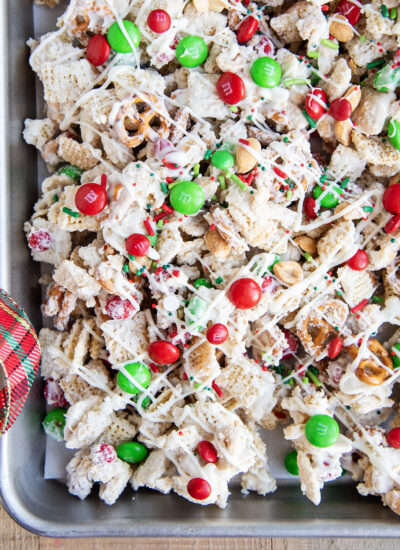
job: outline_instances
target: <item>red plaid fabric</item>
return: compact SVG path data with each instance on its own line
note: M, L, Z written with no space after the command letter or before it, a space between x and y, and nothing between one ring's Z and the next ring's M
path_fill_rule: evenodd
M13 423L22 409L38 369L41 354L37 336L25 313L18 305L6 292L0 289L0 366L4 372L0 376L0 435L6 432Z

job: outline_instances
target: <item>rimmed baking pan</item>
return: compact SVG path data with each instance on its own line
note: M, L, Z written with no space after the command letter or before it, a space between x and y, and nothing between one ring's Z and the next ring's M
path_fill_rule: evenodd
M45 406L42 396L42 383L38 377L22 414L9 433L0 440L0 488L2 501L10 515L25 528L42 535L58 537L121 536L325 536L400 536L400 519L388 509L384 509L377 498L359 496L352 482L344 478L324 488L322 504L317 508L301 495L297 479L281 481L279 490L265 497L254 494L243 496L234 486L227 509L221 510L214 506L203 507L189 503L174 495L163 495L143 489L133 497L132 491L127 491L112 508L99 501L95 494L82 502L70 495L62 482L44 479L45 436L41 427ZM27 38L55 28L55 21L60 11L34 6L31 0L0 0L0 54L2 75L0 79L0 119L1 125L0 148L0 284L24 307L36 328L40 328L40 289L38 285L39 266L31 261L22 230L23 221L28 219L38 192L38 182L43 174L43 169L32 147L26 146L21 137L24 117L35 117L36 107L35 79L28 65L28 49L25 44ZM38 105L42 102L39 88ZM273 438L269 447L274 451Z

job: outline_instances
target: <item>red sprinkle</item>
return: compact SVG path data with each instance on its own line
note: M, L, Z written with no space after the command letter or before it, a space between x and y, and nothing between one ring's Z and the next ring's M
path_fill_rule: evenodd
M216 229L216 225L215 224L211 224L210 226L210 230L212 231Z
M217 384L216 384L214 380L212 383L212 387L217 394L220 399L223 395L223 393Z
M153 372L158 373L159 371L159 370L156 364L154 363L150 363L150 366Z
M161 207L162 210L168 214L172 214L174 211L175 210L166 204L164 202Z
M286 179L288 178L287 174L278 168L277 167L273 167L275 174L284 179Z
M175 180L171 177L166 177L167 184L168 183L173 183L174 181Z
M178 277L180 276L180 271L178 270L173 270L172 273L173 276Z
M240 137L239 142L247 146L251 146L250 142L248 140L241 138Z
M148 233L150 236L154 236L155 234L155 233L149 221L150 220L145 220L144 223L145 228Z
M183 379L187 381L188 379L188 377L186 373L184 371L183 375Z
M167 213L163 212L160 213L153 217L154 222L156 222L167 216Z
M255 176L254 177L254 173L250 173L247 177L246 179L246 183L250 186L253 181Z
M357 313L357 312L362 310L368 303L368 299L363 299L361 302L352 308L351 307L351 312L353 313Z

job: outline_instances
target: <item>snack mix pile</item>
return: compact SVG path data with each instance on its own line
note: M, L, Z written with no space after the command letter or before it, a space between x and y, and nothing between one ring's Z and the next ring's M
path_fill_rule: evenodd
M47 292L42 308L44 316L53 320L54 328L43 328L40 335L45 392L50 411L43 422L46 433L77 452L67 466L68 491L84 499L99 482L101 499L112 505L127 485L177 493L194 503L227 506L229 479L241 473L242 492L270 493L276 489L259 429L280 427L293 448L284 461L289 473L300 477L301 489L313 503L319 504L324 483L340 477L346 469L358 483L359 494L380 496L384 504L400 515L400 412L392 395L400 372L400 327L400 285L400 103L395 94L400 80L400 4L396 1L362 3L356 0L327 1L143 0L71 0L55 31L30 41L30 63L43 85L47 118L26 120L24 140L37 147L52 174L42 182L42 194L25 229L33 260L53 265L53 272L41 275ZM385 322L391 336L378 331ZM50 6L58 0L39 1Z

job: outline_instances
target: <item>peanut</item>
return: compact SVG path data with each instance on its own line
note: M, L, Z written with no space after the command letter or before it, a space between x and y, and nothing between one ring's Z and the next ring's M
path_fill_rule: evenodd
M244 173L248 172L254 168L257 163L257 159L243 147L239 146L237 150L236 157L236 161L239 173ZM254 138L247 138L251 148L258 152L261 151L261 146L258 140Z
M227 258L230 254L231 250L228 244L224 238L219 234L217 230L211 230L206 233L204 238L206 246L215 257L222 258Z
M221 0L209 0L209 9L216 12L221 12L226 7L226 3Z
M340 42L346 42L350 41L353 37L354 33L352 28L345 17L341 15L335 15L333 19L330 24L329 29L330 34Z
M392 177L389 181L389 186L399 183L400 183L400 171L393 176Z
M356 109L360 102L361 98L361 87L358 85L353 85L345 92L344 96L350 103L352 107L352 112Z
M200 12L206 12L209 8L209 1L207 0L193 0L193 4L196 10Z
M316 255L317 251L317 247L315 239L312 238L306 235L302 235L295 238L294 241L302 250L311 254L312 255Z
M356 207L351 210L345 214L343 215L343 219L348 221L361 218L365 215L363 211L360 207ZM351 206L349 202L343 201L345 202L340 203L335 209L334 213L337 214L349 206Z
M335 127L335 135L338 141L343 145L347 147L351 144L351 132L353 127L349 118L345 120L336 122Z
M293 285L303 280L304 276L303 271L299 263L295 261L282 261L277 263L273 265L273 270L276 277L283 282L289 285Z

